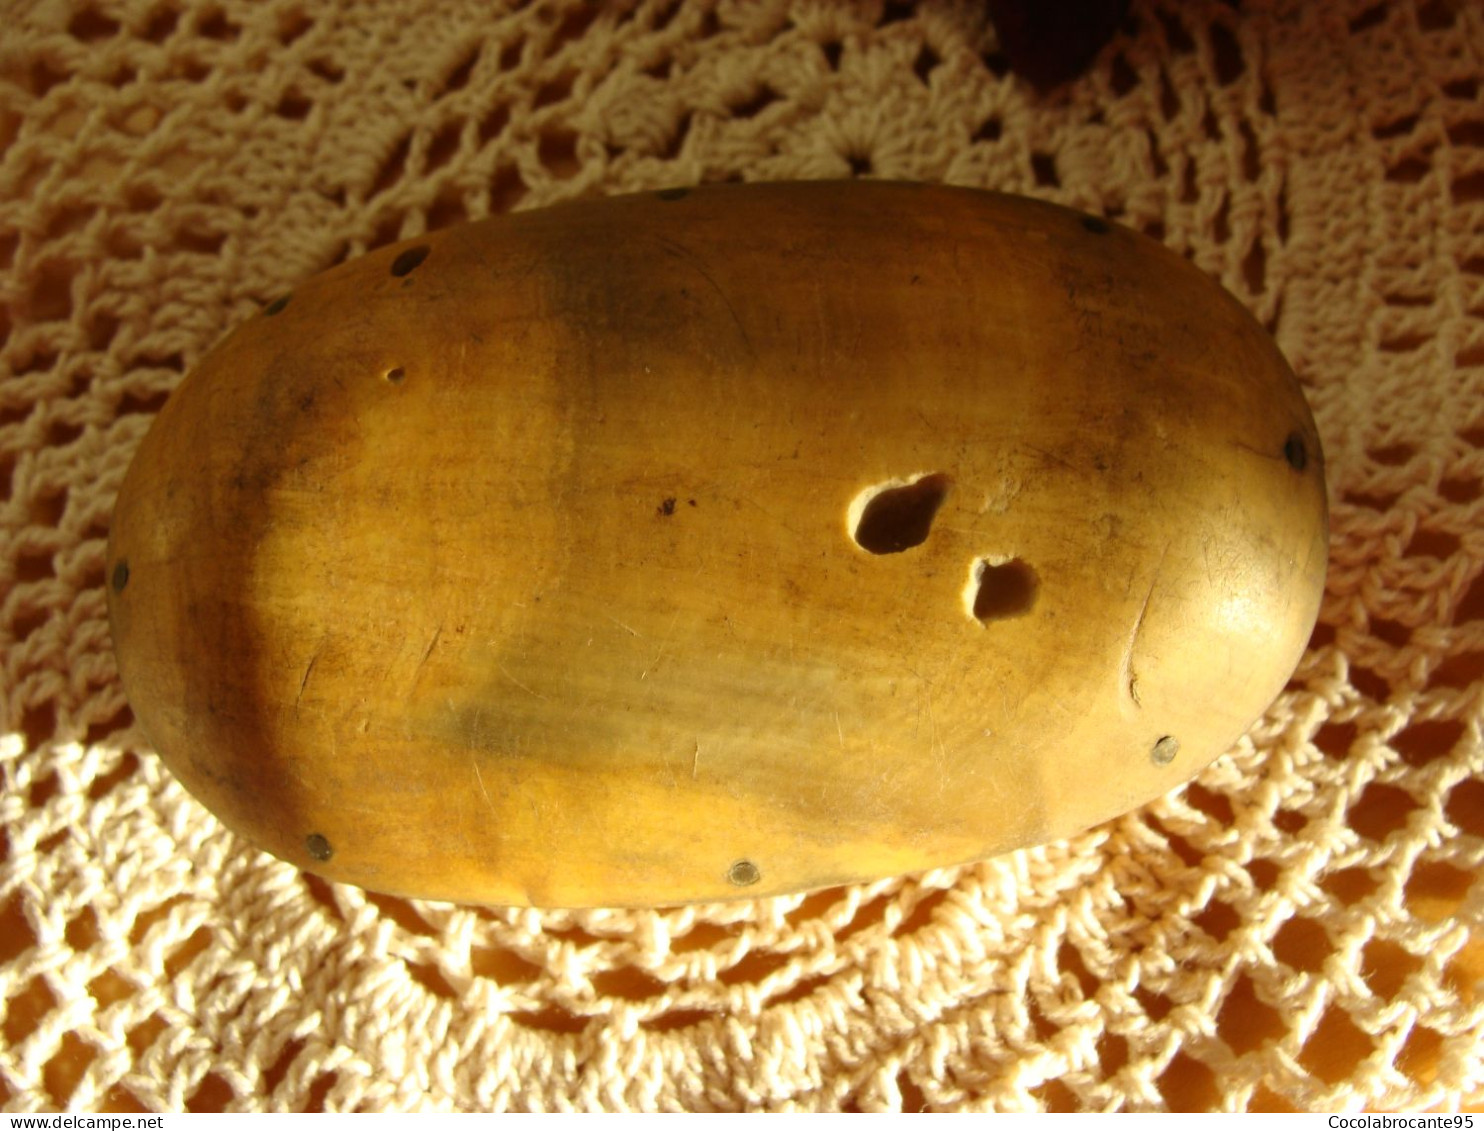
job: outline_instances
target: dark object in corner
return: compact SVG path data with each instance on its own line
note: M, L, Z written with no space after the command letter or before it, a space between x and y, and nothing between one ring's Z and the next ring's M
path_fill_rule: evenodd
M1078 76L1091 63L1101 48L1109 41L1126 15L1129 0L989 0L988 7L1002 50L1014 72L1043 93Z

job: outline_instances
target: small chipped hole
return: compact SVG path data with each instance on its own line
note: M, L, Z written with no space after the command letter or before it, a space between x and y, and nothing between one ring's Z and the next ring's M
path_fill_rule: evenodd
M982 624L1021 616L1029 612L1035 603L1039 588L1039 578L1032 567L1018 558L1003 559L977 559L970 568L970 580L965 590L965 603L971 615Z
M270 316L276 315L286 308L290 300L290 296L284 295L274 300L265 307L264 314Z
M918 476L904 483L897 481L869 488L856 497L850 508L849 518L854 540L863 549L877 555L898 553L922 544L928 537L932 522L947 495L950 483L949 477L941 472Z
M129 581L130 571L127 561L121 560L116 563L112 575L112 586L115 592L122 592Z
M1084 229L1091 233L1099 235L1106 234L1110 231L1109 224L1101 218L1089 215L1084 217L1081 222Z
M396 277L406 277L426 259L430 251L430 247L425 244L403 250L394 260L391 269L392 275Z
M1169 765L1178 754L1180 747L1179 741L1173 736L1167 735L1156 740L1151 752L1151 758L1157 765Z
M399 366L389 369L384 375L384 379L389 383L393 385L397 385L403 382L406 376L405 368Z
M757 883L761 877L760 871L754 863L744 858L735 862L728 871L728 881L735 886L742 887L750 886Z
M1285 459L1294 470L1300 472L1304 471L1307 465L1308 456L1306 446L1301 435L1293 433L1286 440L1283 451Z
M311 858L320 862L328 861L334 853L328 840L323 835L315 833L305 837L305 849Z
M677 201L685 198L689 193L690 189L682 187L676 187L659 190L655 194L658 199L664 201Z

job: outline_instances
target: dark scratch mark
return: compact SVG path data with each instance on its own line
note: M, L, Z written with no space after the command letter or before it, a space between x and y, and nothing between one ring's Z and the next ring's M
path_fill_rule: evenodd
M303 674L294 705L294 712L296 717L298 716L300 705L312 672L324 649L324 644L320 645L309 661Z
M1051 463L1057 464L1071 471L1079 471L1074 465L1065 459L1043 449L1030 445L1026 445L1026 449L1039 455L1045 460Z
M1135 706L1142 708L1142 702L1137 687L1139 677L1133 669L1133 656L1139 634L1145 618L1156 583L1151 581L1148 591L1136 618L1125 653L1123 666L1128 694Z
M674 241L664 237L658 237L658 241L668 253L689 265L710 285L727 309L749 353L755 358L756 351L745 326L729 296L702 262L689 250Z
M1138 675L1133 666L1133 660L1138 638L1145 620L1156 587L1169 551L1169 543L1167 543L1160 557L1130 634L1123 661L1123 669L1126 689L1131 700L1136 707L1142 708L1142 700L1137 688Z
M440 622L419 661L413 675L414 683L430 658L437 644L443 630L444 624Z

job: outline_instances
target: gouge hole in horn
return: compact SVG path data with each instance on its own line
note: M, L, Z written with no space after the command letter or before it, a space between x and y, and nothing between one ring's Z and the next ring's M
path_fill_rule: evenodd
M398 366L387 370L383 378L389 383L395 385L399 384L405 379L406 373L403 367Z
M1034 569L1023 560L1012 558L978 558L971 567L969 581L964 594L965 604L971 616L982 624L1017 617L1028 613L1034 605L1039 588L1039 579Z
M857 496L849 508L848 519L853 538L862 549L877 555L901 552L921 544L927 539L933 520L946 497L951 481L945 473L931 473L915 476L907 480L895 480L868 488Z
M1306 446L1303 438L1299 433L1295 432L1287 438L1284 447L1284 458L1295 471L1303 472L1307 465L1308 459Z
M394 260L391 269L392 275L396 277L406 277L424 261L430 252L430 247L426 245L419 245L402 251Z

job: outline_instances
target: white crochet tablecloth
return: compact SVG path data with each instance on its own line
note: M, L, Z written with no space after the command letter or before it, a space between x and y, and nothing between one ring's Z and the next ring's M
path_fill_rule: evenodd
M0 1097L6 1110L353 1109L1417 1109L1465 1104L1484 1090L1484 887L1475 882L1484 841L1484 13L1466 0L1141 0L1083 77L1040 96L1009 72L981 3L826 0L550 0L515 9L481 0L20 0L0 31ZM134 723L115 675L103 601L109 511L130 456L171 389L224 332L308 275L384 243L473 217L588 195L709 181L853 176L943 181L1029 193L1106 215L1156 236L1220 279L1271 329L1305 384L1328 452L1333 528L1332 569L1320 625L1296 677L1250 735L1185 790L1083 835L974 866L798 897L657 912L492 910L394 900L311 879L232 836L174 782Z

